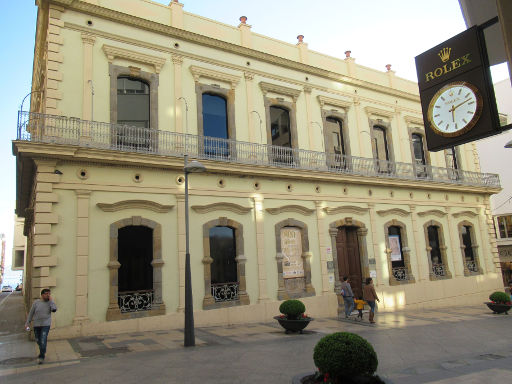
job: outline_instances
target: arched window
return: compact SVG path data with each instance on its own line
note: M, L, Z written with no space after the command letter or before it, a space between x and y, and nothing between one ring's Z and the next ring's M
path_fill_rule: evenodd
M389 173L391 171L389 159L389 153L387 137L386 133L386 129L380 126L373 126L372 146L373 152L376 163L376 168L377 172L385 173Z
M446 165L448 169L448 175L449 179L456 180L460 179L459 162L457 149L454 147L452 147L446 150L445 149L445 153Z
M430 278L431 280L451 278L451 274L448 269L446 247L441 223L432 220L425 224L424 227L427 245L428 260L430 268Z
M426 160L424 148L423 136L419 134L411 134L413 150L414 160L414 164L416 171L416 177L425 177L428 175L426 167Z
M270 114L271 134L273 149L272 148L273 160L282 163L289 163L293 162L293 158L291 149L292 147L292 140L290 128L290 118L289 111L283 107L271 106L270 109Z
M145 82L135 78L124 76L117 77L117 123L127 127L119 127L117 137L117 145L124 149L148 149L151 143L150 126L150 90L149 85Z
M464 271L465 276L483 273L479 264L478 251L478 246L476 242L473 226L469 221L464 221L458 224L460 237L462 254L463 259Z
M120 124L146 128L150 127L150 93L149 85L145 82L138 79L125 76L120 76L117 80L117 123Z
M331 167L340 167L344 168L345 162L345 146L343 134L343 124L341 120L337 118L329 116L325 120L326 149L326 153L328 157L328 165Z
M211 276L212 288L214 285L231 284L238 284L238 281L236 265L236 246L234 232L233 228L221 226L210 228L209 240L210 244L210 256L213 260L211 267Z
M110 260L108 264L109 275L110 300L106 315L107 321L133 318L133 312L137 312L137 317L161 315L165 313L165 305L162 300L162 268L164 261L160 258L161 240L161 225L148 219L135 217L122 219L110 225Z
M203 234L204 256L203 260L204 268L204 273L205 291L203 301L203 309L210 309L236 305L245 305L249 304L249 297L246 290L245 261L243 239L243 226L235 221L223 217L209 222L203 225Z
M388 258L388 265L390 273L389 280L391 285L414 283L415 279L411 271L410 258L410 251L408 244L406 226L397 220L393 220L385 224L386 251Z
M229 155L228 144L225 139L228 139L228 128L227 105L226 99L224 97L207 93L202 93L202 100L203 133L204 135L205 153L213 157L218 156L225 157Z

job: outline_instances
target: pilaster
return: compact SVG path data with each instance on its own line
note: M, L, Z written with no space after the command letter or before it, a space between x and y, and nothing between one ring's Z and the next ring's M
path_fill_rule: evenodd
M265 240L263 208L264 199L261 197L254 197L253 200L254 207L253 211L255 220L257 256L258 274L258 281L259 295L258 302L263 302L269 300L267 292L267 282L265 264Z
M82 112L82 116L83 120L93 120L93 107L94 109L93 100L94 89L93 78L93 48L96 38L90 34L82 33L81 35L83 46L83 89ZM81 133L85 136L89 136L89 132Z
M40 296L40 290L43 288L51 288L56 286L56 277L51 276L51 269L57 266L57 259L53 252L53 247L58 244L58 239L57 235L52 235L52 228L59 223L59 216L53 212L53 206L58 203L58 196L53 191L53 184L58 183L60 179L60 175L55 174L56 160L39 160L34 160L36 166L35 185L35 191L33 221L33 250L32 248L33 262L30 278L31 278L32 297L36 298ZM46 192L40 192L41 189Z
M300 62L305 64L309 64L309 54L308 47L307 43L303 42L304 35L298 35L297 37L298 41L297 45L299 52L299 56Z
M183 29L183 4L178 1L179 0L174 0L168 4L171 10L171 18L170 23L172 27Z
M377 228L376 217L375 204L369 203L368 205L370 217L370 228L372 235L372 242L373 248L374 258L376 262L375 268L377 272L376 284L379 286L383 284L382 271L382 266L387 264L387 259L384 259L379 250L379 246L377 234Z
M307 125L308 129L308 137L309 145L307 148L310 150L323 151L322 145L323 137L319 137L320 146L315 148L314 132L314 128L311 123L312 119L312 113L311 96L312 88L309 86L304 86L304 91L306 106L306 115L308 123Z
M45 111L46 114L60 115L62 113L58 108L58 103L62 98L62 94L60 90L60 84L62 80L62 74L60 71L60 67L63 62L64 58L63 54L61 52L61 47L63 44L63 37L60 35L64 24L61 19L63 8L50 3L49 8L49 23L47 33L47 45L46 49L47 57L47 69L48 73L45 86L46 90Z
M240 19L240 23L238 27L240 31L241 40L241 44L243 47L252 48L252 40L251 25L247 24L247 17L245 16L241 16Z
M76 265L75 288L75 316L73 319L73 324L80 324L89 320L88 315L88 269L89 247L89 207L91 191L85 190L74 190L77 197L77 206L76 251Z
M453 265L453 270L456 277L464 276L464 266L462 262L462 259L459 254L460 246L458 243L459 236L452 231L457 230L457 225L454 223L452 215L450 213L451 209L450 207L446 207L448 226L447 230L449 238L449 243L451 250L451 258Z
M482 251L482 256L485 260L486 269L489 274L495 272L501 274L501 267L497 247L496 236L494 230L494 226L489 198L487 195L484 199L484 207L482 207L479 216L479 222L484 248Z
M421 251L419 230L417 216L416 205L409 205L411 216L413 236L413 241L414 253L416 257L416 269L415 274L418 278L419 282L425 281L429 280L429 266L427 258L425 254Z
M324 204L319 201L315 201L316 212L317 220L317 231L319 243L319 250L321 267L322 283L322 294L325 294L329 292L328 268L327 267L327 248L328 246L326 233L325 228L325 222L324 218L325 214L323 210Z
M179 303L177 308L178 312L183 312L185 307L185 262L186 244L185 221L185 198L184 194L175 195L177 203L177 216L178 246L178 259L179 281Z
M263 130L261 118L258 112L254 111L254 74L246 71L244 75L246 90L247 108L248 130L248 138L249 142L256 142L257 137L260 140L259 143L263 143ZM255 132L255 121L254 114L257 114L258 130L257 135Z
M183 130L183 103L185 106L185 113L188 114L187 107L188 109L188 104L179 99L183 97L182 94L182 72L183 56L174 54L171 56L172 60L174 69L174 81L175 109L175 131L179 133L187 133L188 127L186 126ZM186 115L187 120L188 116ZM188 124L188 121L185 122Z

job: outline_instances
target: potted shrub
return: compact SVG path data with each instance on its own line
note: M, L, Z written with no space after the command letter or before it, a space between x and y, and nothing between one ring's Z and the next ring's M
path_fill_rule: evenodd
M295 300L286 300L280 305L279 310L282 315L274 317L279 323L286 331L286 333L295 332L301 333L313 319L305 314L305 305L299 300Z
M371 344L366 340L357 334L346 332L338 332L323 337L317 344L314 349L313 359L315 364L318 369L317 373L306 376L302 378L301 383L306 384L321 383L342 384L361 383L376 384L385 383L376 375L374 375L378 365L377 355Z
M512 307L512 303L509 295L504 292L497 291L492 293L489 297L490 302L484 302L493 312L497 314L502 313L508 314L508 312Z

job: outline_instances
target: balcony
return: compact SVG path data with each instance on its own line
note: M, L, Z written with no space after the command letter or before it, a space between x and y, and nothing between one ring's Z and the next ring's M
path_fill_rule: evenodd
M417 164L394 162L369 158L331 154L300 149L293 149L270 145L245 142L164 131L160 131L137 127L84 120L62 116L25 112L20 112L18 118L17 140L30 142L73 145L83 147L157 155L180 157L186 154L194 158L241 164L313 171L401 180L436 182L468 186L500 188L499 175L493 174L472 172L425 165L419 170Z

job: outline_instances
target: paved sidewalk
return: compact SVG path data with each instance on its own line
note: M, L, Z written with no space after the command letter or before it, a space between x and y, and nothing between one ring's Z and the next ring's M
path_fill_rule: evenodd
M333 318L315 319L303 335L295 334L285 335L277 322L196 328L196 348L183 348L183 330L159 331L49 341L46 363L40 366L35 363L36 347L24 334L0 338L0 380L3 384L12 383L47 382L72 383L79 382L138 383L142 381L149 383L290 383L293 375L314 370L312 354L315 343L326 334L343 330L358 333L372 343L377 352L379 360L378 374L395 383L456 383L509 382L512 372L512 347L508 331L512 323L512 316L494 315L483 306L376 314L377 326L368 325L367 315L363 322Z

